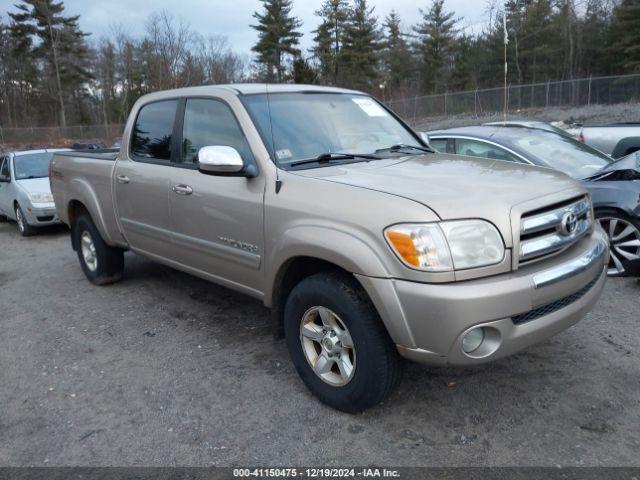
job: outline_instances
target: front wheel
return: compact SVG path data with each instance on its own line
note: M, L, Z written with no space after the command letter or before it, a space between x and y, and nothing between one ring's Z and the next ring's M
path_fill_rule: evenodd
M301 281L291 292L286 302L284 317L284 329L288 348L296 370L311 392L324 403L334 408L351 413L360 412L379 403L389 396L401 378L402 362L395 347L377 313L363 289L352 276L336 272L315 274Z
M119 281L122 277L124 266L124 255L122 249L109 246L103 239L90 217L86 216L82 216L75 222L72 232L74 243L82 269L86 277L95 285L105 285Z
M610 261L607 273L611 276L623 276L637 274L640 269L640 223L623 213L613 210L601 210L596 212L596 217L600 225L604 230L608 237L610 249Z
M27 220L19 204L15 204L15 211L16 221L20 234L24 237L32 236L35 232L35 228L29 225Z

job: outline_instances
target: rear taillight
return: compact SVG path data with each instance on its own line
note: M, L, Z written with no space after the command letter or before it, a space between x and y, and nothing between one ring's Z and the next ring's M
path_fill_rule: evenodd
M581 131L578 137L578 141L582 143L584 143L585 142L583 133Z

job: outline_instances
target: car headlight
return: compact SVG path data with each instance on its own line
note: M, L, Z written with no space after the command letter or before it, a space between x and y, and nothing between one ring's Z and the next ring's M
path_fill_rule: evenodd
M50 203L54 201L53 199L53 195L50 193L29 193L29 197L32 203Z
M475 268L499 263L504 257L504 244L502 238L496 228L491 224L482 220L459 220L425 224L407 224L395 225L387 228L384 233L387 240L398 257L410 267L429 272L439 272Z

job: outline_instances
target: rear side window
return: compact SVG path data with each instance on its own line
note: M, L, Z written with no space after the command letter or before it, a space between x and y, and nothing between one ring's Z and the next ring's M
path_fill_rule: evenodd
M251 152L247 141L233 114L227 105L217 100L192 98L187 100L184 117L182 151L184 164L197 164L199 149L206 146L229 146L235 148L245 161L251 159Z
M174 121L178 104L178 100L168 100L148 104L142 107L138 114L132 134L131 147L131 154L135 157L165 161L170 161L172 153L172 140Z
M522 163L522 162L518 157L499 147L480 141L458 138L456 141L457 153L463 155L487 158L492 159Z

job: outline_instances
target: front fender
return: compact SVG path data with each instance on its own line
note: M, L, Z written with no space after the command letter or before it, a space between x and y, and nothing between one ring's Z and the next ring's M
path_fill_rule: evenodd
M348 232L329 227L315 226L296 226L285 231L269 249L270 254L267 261L266 298L270 300L274 283L280 269L291 259L298 257L311 257L334 264L351 273L376 277L389 277L389 272L379 252L363 239Z

